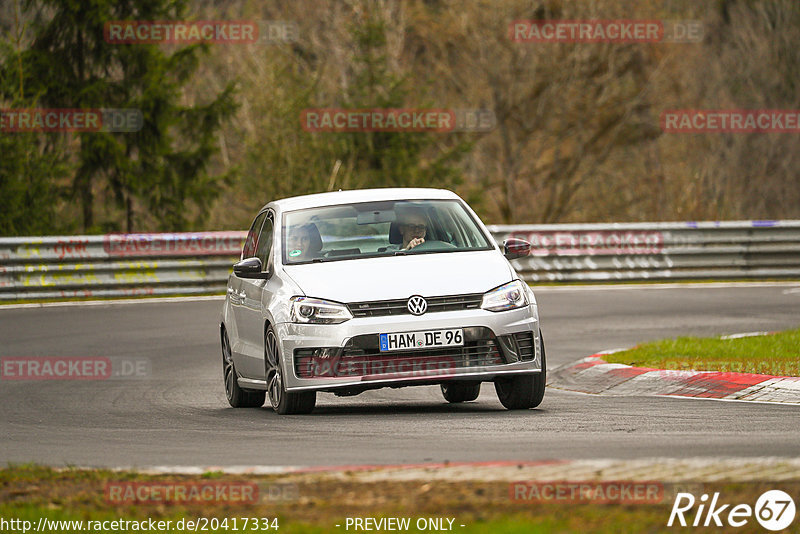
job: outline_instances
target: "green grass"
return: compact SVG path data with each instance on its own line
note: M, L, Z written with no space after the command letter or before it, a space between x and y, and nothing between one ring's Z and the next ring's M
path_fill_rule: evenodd
M216 480L256 482L260 488L270 484L295 484L298 490L294 498L234 505L209 502L198 504L111 504L106 501L104 489L108 482L120 481L201 482L210 476L144 475L133 472L77 469L56 470L31 464L0 469L0 518L28 520L35 525L41 517L51 520L170 520L175 523L200 517L222 519L266 517L278 518L279 532L316 534L348 532L344 529L346 517L409 517L412 523L411 533L418 531L413 526L418 518L454 518L454 531L463 534L586 532L605 534L672 531L665 526L672 504L672 498L653 504L514 501L509 496L509 482L453 481L423 481L419 480L362 482L350 479L346 473L334 478L315 475L249 476L245 477L218 473L209 475ZM765 489L781 489L795 495L800 487L797 482L765 482L731 484L703 484L703 492L722 491L726 502L754 502ZM70 532L56 529L50 532Z
M607 355L602 358L610 363L618 363L641 367L674 370L701 370L765 374L779 376L800 376L800 329L794 329L769 335L729 339L686 337L658 341L637 346L631 349Z

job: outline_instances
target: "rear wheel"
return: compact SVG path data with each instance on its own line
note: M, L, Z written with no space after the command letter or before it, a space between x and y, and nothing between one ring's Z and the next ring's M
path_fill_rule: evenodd
M276 412L281 415L294 414L307 414L312 412L315 406L316 396L316 391L290 392L285 391L284 375L277 336L272 327L269 327L265 335L265 350L267 389L271 405Z
M510 410L528 409L536 407L542 402L545 391L546 379L546 364L545 349L542 335L539 331L541 358L541 372L537 374L522 375L499 379L495 380L495 388L499 399L503 406Z
M260 391L246 390L241 388L238 383L238 377L232 357L232 353L229 339L226 331L223 328L221 336L223 375L226 396L229 403L233 408L256 407L261 407L265 401L265 391Z
M441 384L441 390L444 397L449 403L458 403L476 400L479 397L481 382L449 382L445 384Z

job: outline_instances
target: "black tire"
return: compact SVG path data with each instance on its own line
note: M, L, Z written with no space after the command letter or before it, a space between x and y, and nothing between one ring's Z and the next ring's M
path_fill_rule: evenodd
M300 414L307 414L312 412L315 406L316 398L316 391L286 392L283 378L284 374L282 360L279 355L278 349L279 345L277 335L270 325L265 334L265 363L266 369L267 391L271 405L276 412L281 415Z
M262 391L248 390L241 388L238 383L238 377L232 357L230 342L226 330L223 328L221 332L223 375L226 397L230 405L235 408L246 408L259 407L263 406L266 396L266 392Z
M450 403L458 403L476 400L480 393L481 382L462 382L454 381L440 385L442 393L446 401Z
M499 379L495 380L495 388L499 399L503 406L510 410L518 410L534 408L541 404L544 396L546 383L546 364L545 349L542 335L540 330L539 334L540 342L542 371L538 374L522 375Z

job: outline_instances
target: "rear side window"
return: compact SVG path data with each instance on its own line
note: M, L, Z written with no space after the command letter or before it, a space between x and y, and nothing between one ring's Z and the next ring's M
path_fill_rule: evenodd
M257 216L252 225L244 244L242 255L242 259L248 258L256 256L256 252L261 228L267 213L263 212Z

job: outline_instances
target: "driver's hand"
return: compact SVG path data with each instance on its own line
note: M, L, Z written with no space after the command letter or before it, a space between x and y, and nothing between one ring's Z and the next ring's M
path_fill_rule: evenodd
M425 242L424 238L413 238L409 243L406 248L406 250L409 250Z

